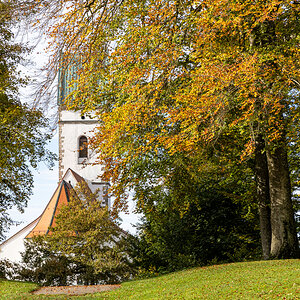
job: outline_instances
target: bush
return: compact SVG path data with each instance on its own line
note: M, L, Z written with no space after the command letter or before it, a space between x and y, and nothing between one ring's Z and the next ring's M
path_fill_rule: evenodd
M19 269L19 265L10 261L6 259L2 259L4 260L0 260L0 279L15 279L16 274L17 274Z

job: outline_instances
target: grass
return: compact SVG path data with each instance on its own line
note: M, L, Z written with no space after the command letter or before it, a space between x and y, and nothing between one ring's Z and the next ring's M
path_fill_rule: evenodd
M26 298L29 294L30 296L29 292L33 290L38 288L38 286L37 285L32 283L14 282L3 280L0 279L0 299L21 299Z
M91 295L72 297L72 299L147 299L257 299L300 299L300 260L281 260L279 261L263 261L218 265L201 268L195 268L149 279L134 281L123 283L121 289L113 291ZM36 296L30 295L30 291L36 288L35 284L4 281L0 282L0 299L67 299L66 296Z

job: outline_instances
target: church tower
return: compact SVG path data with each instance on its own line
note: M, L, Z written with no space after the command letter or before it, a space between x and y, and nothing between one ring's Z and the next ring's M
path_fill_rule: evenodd
M59 72L58 100L59 114L58 129L59 127L59 180L61 180L69 169L73 170L83 178L88 184L92 192L99 190L99 197L102 205L110 207L109 198L107 194L109 183L101 181L99 176L103 174L104 165L94 164L96 161L96 156L90 148L89 145L89 138L93 135L93 131L97 125L97 119L93 118L93 114L87 115L82 114L80 111L74 111L66 109L65 100L74 87L70 87L70 83L76 75L76 67L70 66L64 71ZM68 182L72 185L74 183Z

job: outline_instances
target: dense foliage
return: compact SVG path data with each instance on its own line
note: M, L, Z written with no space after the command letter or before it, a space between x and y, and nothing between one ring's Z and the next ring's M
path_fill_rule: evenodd
M138 250L135 256L140 266L146 270L150 270L154 268L159 271L172 271L193 266L206 265L210 263L238 261L250 259L258 258L260 253L259 236L258 227L253 226L253 220L246 220L241 217L240 207L222 196L215 195L214 200L206 201L199 209L192 205L186 213L181 217L178 211L162 207L155 210L140 227L140 239L137 245Z
M52 250L51 247L44 238L38 237L26 242L25 246L25 250L23 254L23 263L15 267L15 273L13 278L24 281L34 282L44 286L60 286L71 285L75 283L79 284L90 285L102 283L106 282L107 278L105 275L96 273L92 267L83 264L71 258L73 256L67 256L62 253L59 253Z
M97 192L93 194L85 182L81 182L72 192L70 196L70 202L65 206L61 208L55 222L55 226L51 229L49 234L46 239L49 244L54 251L71 257L76 261L93 269L96 274L103 274L107 282L116 282L130 276L129 258L125 250L126 239L127 233L122 230L111 217L107 207L101 207L101 203L97 200Z
M45 285L62 285L76 283L81 284L117 283L131 277L133 273L129 255L127 252L127 233L122 230L110 216L106 207L102 207L97 198L97 192L93 194L85 182L81 182L75 189L71 191L69 204L61 207L55 221L55 225L45 237L39 236L34 238L26 243L26 250L23 255L23 261L26 265L17 272L22 280L33 281Z
M231 143L237 146L240 160L255 159L253 168L257 185L256 197L259 205L261 237L264 257L294 257L299 255L291 197L290 172L287 157L289 142L298 143L294 133L298 131L298 101L299 75L299 6L297 1L237 1L177 1L155 0L151 1L113 0L79 1L67 0L58 2L49 0L44 3L42 11L49 16L59 16L50 29L54 42L51 46L55 51L52 63L57 63L62 57L61 72L69 72L69 66L75 64L77 71L69 78L70 94L67 101L70 108L86 111L96 109L101 121L93 142L106 166L106 176L113 182L113 192L116 197L115 209L125 209L127 187L136 190L142 178L135 175L139 160L146 161L166 153L172 157L181 152L185 157L199 159L208 147L213 147L220 137L227 135L232 138ZM218 165L229 167L233 162L222 155ZM168 174L160 173L156 179L165 180Z
M212 262L237 261L248 259L258 258L260 252L257 210L257 205L254 199L251 200L251 193L247 192L251 187L250 175L245 170L242 176L238 179L225 173L221 174L221 170L216 176L215 169L201 174L200 179L191 177L189 172L181 165L166 181L163 185L152 188L139 187L138 193L144 195L138 195L138 199L143 199L139 206L139 211L143 213L142 223L138 225L139 237L134 244L132 256L139 267L148 271L154 270L159 271L171 271L196 265L205 265Z

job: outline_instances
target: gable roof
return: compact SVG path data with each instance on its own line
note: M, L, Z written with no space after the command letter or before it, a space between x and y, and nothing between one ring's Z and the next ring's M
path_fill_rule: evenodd
M39 220L37 224L36 225L26 237L27 238L31 238L38 235L46 235L49 231L49 227L54 226L55 224L55 218L57 215L60 207L67 204L69 201L69 196L71 185L62 180L55 192L51 198L45 209L41 215Z
M73 178L73 182L78 183L84 181L82 177L72 170L68 169L63 178L56 189L54 193L43 212L41 215L39 220L35 227L30 231L26 238L31 238L38 235L47 235L49 231L49 227L54 227L56 223L56 217L59 211L60 207L61 207L69 202L70 192L73 187L72 187L71 183L66 182L64 179L69 178L70 174Z
M32 222L24 227L19 231L2 243L1 246L5 244L13 239L21 233L28 229L29 231L31 226L34 226L32 230L27 234L25 238L31 238L37 235L46 235L49 231L49 227L55 226L55 218L57 215L61 206L66 204L69 202L70 192L73 188L72 184L75 186L77 183L84 182L84 178L71 169L69 168L64 175L62 180L59 182L58 186L55 191L51 198L46 207L40 216Z
M84 182L85 181L83 177L82 177L71 169L68 169L66 173L66 175L69 170L77 181L79 183L80 182Z

